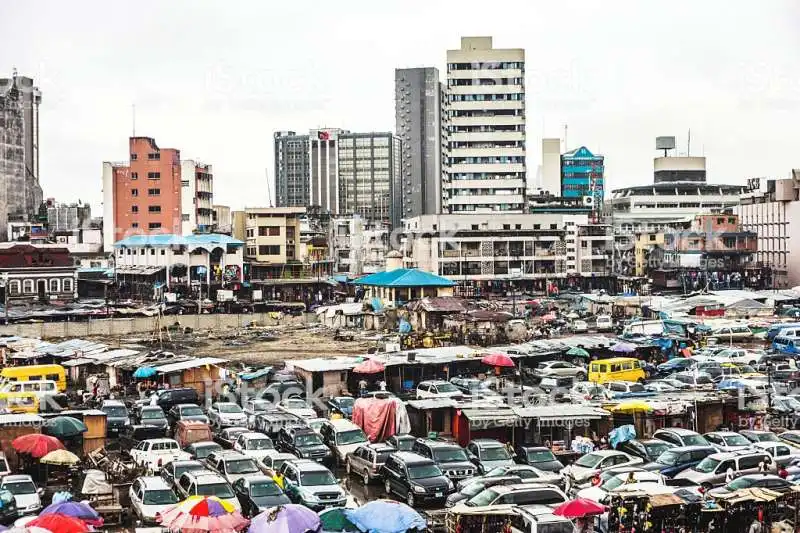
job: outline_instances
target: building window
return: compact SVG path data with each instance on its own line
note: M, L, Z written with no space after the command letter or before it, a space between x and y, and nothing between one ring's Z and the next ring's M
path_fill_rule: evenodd
M160 255L164 256L165 254L165 250L163 249L160 250Z
M151 196L160 196L160 189L158 188L150 188L152 189L148 189L148 195Z
M140 250L139 254L142 255L146 254L145 253L145 250L144 249L140 249Z
M131 225L131 226L133 229L137 229L139 226L138 222L133 222Z
M258 230L259 232L259 236L280 236L280 226L259 226Z
M138 180L138 172L133 172L132 171L130 180Z
M49 282L49 292L52 293L56 293L60 292L59 289L60 285L58 279L51 279Z
M158 153L149 153L148 156L148 160L160 160L160 153L156 152Z
M280 245L260 245L258 248L258 255L280 255Z
M161 179L160 178L160 172L148 172L148 179L155 180Z
M152 205L148 206L148 212L151 213L160 213L161 211L161 206L159 205Z
M162 227L162 224L159 222L152 222L148 224L148 228L152 230L153 229L158 229Z
M33 280L29 279L27 279L23 281L23 293L27 294L31 294L34 293L34 284Z
M73 280L69 278L65 278L62 280L63 288L63 292L67 293L68 292L72 292L73 290Z
M135 161L139 158L138 157L136 153L131 153L130 155L130 159L131 161Z
M182 214L182 221L186 222L190 220L190 215L188 214Z
M155 249L151 248L150 251L150 255L155 255Z
M134 197L138 197L138 189L134 188L135 189L131 189L131 196Z
M13 280L9 282L9 294L13 296L15 295L19 295L20 293L20 282L17 280Z
M181 183L182 187L189 187L190 183L189 180L182 180Z
M138 213L139 211L138 205L132 205L131 208L131 212L134 213Z

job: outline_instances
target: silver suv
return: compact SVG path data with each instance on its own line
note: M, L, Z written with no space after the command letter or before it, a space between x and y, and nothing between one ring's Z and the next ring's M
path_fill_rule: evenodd
M709 489L724 483L728 469L732 469L737 476L741 475L757 473L761 462L769 459L769 454L762 452L755 452L748 450L744 451L716 453L708 456L698 464L676 475L674 479L685 479ZM776 469L774 462L770 460L768 468L769 472L775 473Z

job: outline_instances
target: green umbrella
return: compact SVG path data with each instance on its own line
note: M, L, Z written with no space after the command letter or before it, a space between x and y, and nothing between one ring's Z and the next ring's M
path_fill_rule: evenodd
M582 348L578 347L571 347L566 353L566 355L571 356L583 357L587 358L590 357L590 353L586 350Z
M330 508L319 513L322 526L321 530L324 532L359 532L359 529L344 515L345 508Z
M87 426L81 421L73 417L67 416L59 416L54 418L46 420L42 426L42 432L46 434L60 439L73 437L82 434L88 430Z

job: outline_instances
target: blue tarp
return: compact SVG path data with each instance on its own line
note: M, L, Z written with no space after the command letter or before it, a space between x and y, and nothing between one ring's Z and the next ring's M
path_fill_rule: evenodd
M612 447L615 448L620 444L633 439L636 438L636 431L634 425L624 425L612 430L609 434L609 442Z
M240 379L244 381L250 381L267 376L271 372L273 367L270 366L258 369L250 372L246 372L239 375Z
M376 312L380 311L383 307L383 305L381 301L378 297L373 297L370 303L372 307L372 309Z
M406 334L410 332L411 332L412 328L411 324L407 321L405 319L401 319L399 322L398 328L398 332L402 334Z
M404 533L410 530L417 530L424 531L427 527L427 522L420 514L404 503L385 500L374 500L357 509L345 509L345 516L364 533Z

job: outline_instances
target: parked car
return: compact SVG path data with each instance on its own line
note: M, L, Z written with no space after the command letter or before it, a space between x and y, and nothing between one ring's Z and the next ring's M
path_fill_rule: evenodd
M603 401L611 399L611 394L604 385L583 381L585 382L575 383L570 390L569 394L570 400L574 403L581 403L593 401Z
M596 323L595 327L598 332L608 331L612 331L614 327L613 318L609 315L596 315Z
M670 376L677 372L688 370L696 364L696 361L690 358L677 357L660 364L656 368L655 376L661 378Z
M185 447L195 442L205 442L213 439L211 428L207 423L196 420L178 420L174 429L174 437L181 447Z
M433 460L450 480L456 483L461 480L474 477L477 473L477 467L471 463L467 452L460 446L456 443L432 439L420 439L416 440L412 450L416 454Z
M563 468L560 473L564 476L568 476L573 480L573 484L578 486L589 481L593 476L611 468L622 466L640 466L644 463L641 458L632 456L626 453L614 450L598 450L582 456L573 463Z
M192 388L172 388L158 391L156 404L167 414L175 406L183 404L192 404L199 407L200 400L196 390Z
M161 407L155 406L141 406L137 412L137 424L147 426L157 427L164 430L166 436L169 432L169 424L165 414Z
M665 441L678 446L708 446L712 445L705 438L695 431L683 428L662 428L654 432L653 438Z
M447 381L423 381L418 384L416 391L416 395L417 399L444 397L453 397L457 398L463 396L462 391Z
M282 400L276 405L277 409L293 414L303 419L309 419L316 418L317 414L307 401L301 398L292 397L294 398L286 398Z
M585 488L578 491L575 497L587 499L600 503L604 503L610 492L621 487L626 484L636 484L649 483L665 485L665 479L660 473L643 470L624 473L618 473L603 481L599 485Z
M257 460L257 464L265 474L268 474L278 472L284 462L299 459L294 455L289 453L278 452L269 455Z
M212 426L218 429L229 427L243 427L247 425L247 416L239 405L232 402L213 402L209 408L207 413Z
M386 439L386 444L393 447L397 451L411 451L416 440L415 436L405 435L395 435L391 436Z
M642 459L646 462L650 462L654 461L664 452L671 448L675 448L674 444L662 440L654 439L633 439L620 444L616 449Z
M486 385L484 381L473 377L454 377L450 379L450 383L456 387L465 395L470 395L493 394L493 391Z
M510 466L514 464L513 459L504 445L498 441L493 439L476 439L469 442L466 449L470 455L470 459L478 468L479 474L484 474L496 467L501 466Z
M275 440L279 432L284 429L293 428L308 428L306 421L296 415L283 411L275 409L256 415L256 416L253 430L266 434Z
M254 430L255 424L255 419L258 414L265 413L273 408L272 404L269 401L261 399L250 399L245 402L243 409L244 414L247 416L247 427Z
M790 430L779 433L778 436L779 440L783 441L791 446L795 446L800 447L800 430Z
M740 490L752 488L764 488L781 493L787 493L795 484L776 475L760 474L750 474L740 476L728 483L720 487L709 490L708 494L714 498L728 495L733 492Z
M404 499L409 506L414 507L419 503L432 503L441 504L445 501L446 497L454 488L453 482L446 477L439 467L432 460L410 452L396 452L388 457L381 471L385 491L388 496L397 495Z
M19 516L15 496L8 489L0 489L0 524L8 524L16 520Z
M238 435L233 445L232 449L241 453L251 458L258 460L268 455L278 453L275 449L272 439L262 433L254 432L247 432Z
M298 398L306 397L306 392L304 386L299 382L294 380L292 381L274 382L267 385L266 388L259 392L258 398L271 402L273 405L285 398L297 397Z
M546 447L536 446L518 446L515 450L515 459L517 463L529 465L543 471L552 472L558 472L565 466L558 460L550 449Z
M279 432L275 443L276 449L287 453L291 453L300 458L310 459L319 462L329 461L332 457L332 452L322 441L320 435L308 428L284 428Z
M338 465L343 465L346 461L347 455L353 452L360 446L369 442L368 438L362 429L348 419L343 418L341 419L327 420L320 429L320 435L323 442L331 449L334 459Z
M351 418L353 413L353 406L355 402L354 398L350 396L341 396L337 397L334 397L328 400L327 405L329 412L334 414L338 414L347 418Z
M232 505L238 511L242 511L238 499L229 483L221 476L215 472L191 471L182 474L176 485L176 493L181 501L191 496L214 496Z
M160 477L152 476L144 476L134 480L129 489L129 495L131 508L138 521L145 525L158 525L157 516L169 507L179 502L178 498L170 484Z
M698 372L680 372L674 373L671 378L690 386L692 390L712 390L714 386L714 380L708 373L700 371Z
M782 442L758 442L752 444L751 448L755 451L763 451L769 454L775 464L781 466L787 466L800 460L800 450L796 447L791 447Z
M448 495L445 502L445 507L449 508L466 501L476 496L485 489L497 486L510 485L522 483L522 479L517 476L509 475L511 476L502 476L483 478L476 481L470 481L461 489Z
M343 507L346 502L346 495L344 491L339 485L335 476L324 466L310 460L285 461L280 470L284 480L284 489L287 495L293 503L300 504L305 506L316 512L331 507Z
M136 465L143 467L149 472L157 472L164 465L172 461L190 459L189 455L182 451L176 440L165 438L158 439L150 439L140 442L135 448L130 451L131 458Z
M368 485L373 480L379 478L381 469L390 455L396 452L395 448L383 443L378 443L374 444L362 444L353 452L348 455L346 461L346 472L350 475L359 475L363 481L364 485Z
M584 333L588 331L588 325L586 321L582 320L573 320L570 324L570 331L573 333Z
M759 363L765 352L759 352L735 348L726 348L714 354L713 359L721 363L725 362L740 363L751 365L755 365Z
M528 483L550 484L559 485L563 483L561 476L557 473L540 470L533 466L513 464L511 465L497 467L491 470L484 475L462 480L456 484L456 488L460 490L468 484L488 478L507 476L516 476L521 478L523 482Z
M317 433L320 434L321 429L324 424L328 419L326 418L314 418L310 419L305 419L305 425Z
M657 458L653 462L643 465L643 468L649 471L656 471L668 477L673 477L679 473L698 464L707 457L718 452L713 446L681 446L672 448L664 452Z
M678 391L688 391L692 389L692 385L685 383L682 381L671 377L667 377L649 383L661 383L672 387Z
M4 452L0 451L0 478L1 478L12 473L6 456Z
M743 450L749 448L752 443L745 437L735 432L716 431L714 432L710 432L703 435L706 440L719 451L723 452Z
M534 377L541 379L545 377L568 377L572 378L577 382L585 381L587 376L587 372L585 368L565 361L547 361L539 363L533 371Z
M222 429L215 435L214 440L220 444L224 449L231 449L241 433L242 434L251 432L245 427L227 427Z
M131 425L130 415L127 408L123 402L116 400L104 400L101 405L100 410L106 414L106 426L108 434L114 434L118 435L124 428Z
M739 475L758 473L760 464L769 455L764 452L755 452L747 450L734 452L721 452L710 455L693 467L685 470L675 476L676 479L685 479L709 489L724 483L729 468ZM769 467L774 473L776 469L774 463Z
M199 421L207 424L209 423L209 419L197 404L189 403L182 403L184 404L173 405L167 412L167 418L171 427L174 429L179 421L184 420L188 420Z
M193 460L204 461L212 452L224 450L223 448L219 443L211 441L203 441L199 442L195 442L183 448L183 451L189 455Z
M254 459L250 458L235 450L224 450L210 454L204 461L209 470L213 471L221 475L229 484L233 485L238 479L248 476L261 474L261 470L258 466Z
M562 490L555 486L525 483L513 485L495 486L484 490L463 504L468 507L482 507L508 504L512 504L521 506L538 505L557 506L567 501L567 497Z
M237 480L232 486L241 506L243 515L250 518L272 507L291 503L290 499L271 477L261 475L257 476L244 477Z
M740 430L739 433L746 438L752 442L780 442L778 435L771 431L761 430Z
M606 388L610 391L612 398L627 398L639 396L652 396L652 393L648 392L645 387L644 384L636 382L620 381L612 381L605 384Z
M30 475L18 474L20 475L8 475L0 480L0 491L8 491L13 495L16 505L17 513L21 516L32 514L37 514L42 508L41 496L43 495L43 489L37 487Z
M160 469L159 474L164 481L171 487L173 486L176 481L184 472L195 471L208 471L204 463L198 460L191 459L189 460L180 460L172 461L166 464Z

